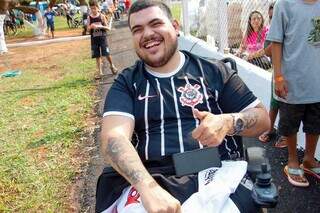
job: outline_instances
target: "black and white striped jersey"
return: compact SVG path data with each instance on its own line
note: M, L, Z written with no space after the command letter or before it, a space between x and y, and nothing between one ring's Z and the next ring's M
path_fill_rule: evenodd
M191 135L192 130L199 125L199 120L194 118L192 111L192 106L201 111L208 111L215 114L238 112L255 106L260 102L247 87L235 72L219 61L212 62L198 57L188 52L180 52L181 58L179 67L174 71L167 74L160 74L146 69L143 61L137 61L135 65L124 70L118 77L110 89L106 98L104 110L104 116L113 115L118 115L127 116L135 120L134 134L135 140L135 146L142 160L155 160L176 153L201 148L202 146L199 142L193 139ZM227 136L219 147L219 151L222 159L226 159L231 155L235 155L240 156L240 152L241 148L234 138Z

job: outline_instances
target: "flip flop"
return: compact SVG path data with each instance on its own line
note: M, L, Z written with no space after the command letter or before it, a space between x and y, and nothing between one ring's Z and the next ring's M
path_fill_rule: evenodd
M309 186L309 182L308 181L305 177L304 174L304 170L300 168L289 168L287 164L284 168L284 172L287 177L288 181L293 185L299 187L307 187ZM293 177L290 176L299 176L305 180L303 181L297 181L291 178Z
M284 136L279 136L279 137L276 142L274 146L277 148L284 148L288 146L287 143L287 138Z
M310 168L305 168L302 163L300 166L300 168L304 170L305 173L318 179L319 181L320 179L320 167Z

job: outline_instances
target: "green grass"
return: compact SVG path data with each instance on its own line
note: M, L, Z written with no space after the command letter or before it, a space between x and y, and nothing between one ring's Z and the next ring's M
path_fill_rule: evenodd
M16 35L11 35L5 36L9 39L17 38L21 38L32 37L33 35L33 29L29 26L25 24L25 28L23 29L18 29ZM73 30L77 28L75 28L69 29L69 28L66 21L66 17L62 16L58 16L54 18L55 22L55 31L69 30ZM80 16L78 13L76 16Z
M172 14L175 19L180 21L181 23L180 17L181 19L182 7L181 3L176 3L171 5L171 10Z
M66 60L62 54L53 54L47 64L30 64L23 71L21 76L13 78L0 78L0 189L0 212L67 212L70 186L79 170L79 163L75 159L81 156L77 152L83 144L81 138L85 135L86 119L93 108L95 87L92 80L95 70L95 62L89 58L88 51L80 51ZM53 65L57 67L54 69L47 69Z

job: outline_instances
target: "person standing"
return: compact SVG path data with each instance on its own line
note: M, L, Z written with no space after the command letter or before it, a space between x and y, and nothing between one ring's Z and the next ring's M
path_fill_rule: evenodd
M87 29L90 30L91 40L91 44L92 58L96 58L96 62L97 68L101 76L105 74L104 73L106 68L106 59L107 59L110 65L110 69L113 74L117 74L117 69L114 65L111 58L109 49L107 41L107 30L110 30L107 25L105 16L100 13L99 10L99 6L97 2L93 0L89 2L90 10L90 14L88 18ZM101 64L102 61L102 66Z
M275 5L270 30L266 40L272 41L272 59L274 70L275 94L281 98L280 107L280 114L279 133L287 137L288 151L288 164L285 166L284 171L289 182L294 186L305 187L309 186L309 182L306 178L304 173L312 175L320 180L320 164L316 161L314 157L320 131L320 92L319 88L320 82L320 74L319 70L320 64L320 37L313 34L319 33L320 19L320 0L278 0ZM303 130L305 134L306 142L303 162L300 166L297 155L297 134L301 121L303 124Z
M277 134L276 133L274 126L279 109L279 101L275 99L273 92L274 82L273 83L273 78L272 76L271 87L271 96L270 105L269 116L271 123L271 128L266 132L259 136L259 140L264 143L270 142ZM276 138L276 142L274 146L278 148L283 148L287 147L286 137L279 134ZM272 51L271 53L272 47L272 42L267 40L266 40L264 44L264 48L263 50L266 56L271 57L272 55ZM271 22L273 14L273 10L275 2L274 2L272 3L271 3L268 10L268 14L270 22Z
M53 9L49 7L48 8L46 12L45 12L44 16L46 20L47 27L47 31L49 31L50 29L51 35L52 40L54 37L54 31L55 29L54 24L54 20L55 12L51 10Z

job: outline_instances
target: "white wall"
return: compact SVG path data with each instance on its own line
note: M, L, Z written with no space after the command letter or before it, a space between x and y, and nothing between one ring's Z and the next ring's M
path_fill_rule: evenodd
M262 102L268 110L269 108L271 93L271 73L266 71L230 54L224 55L212 48L210 48L208 44L202 40L196 38L192 36L180 36L179 41L179 49L191 51L193 53L205 57L213 58L217 59L221 59L225 57L230 57L236 60L238 68L239 75L247 85ZM305 148L305 139L302 130L301 126L298 135L298 147ZM320 141L319 139L315 156L319 160L320 158Z

